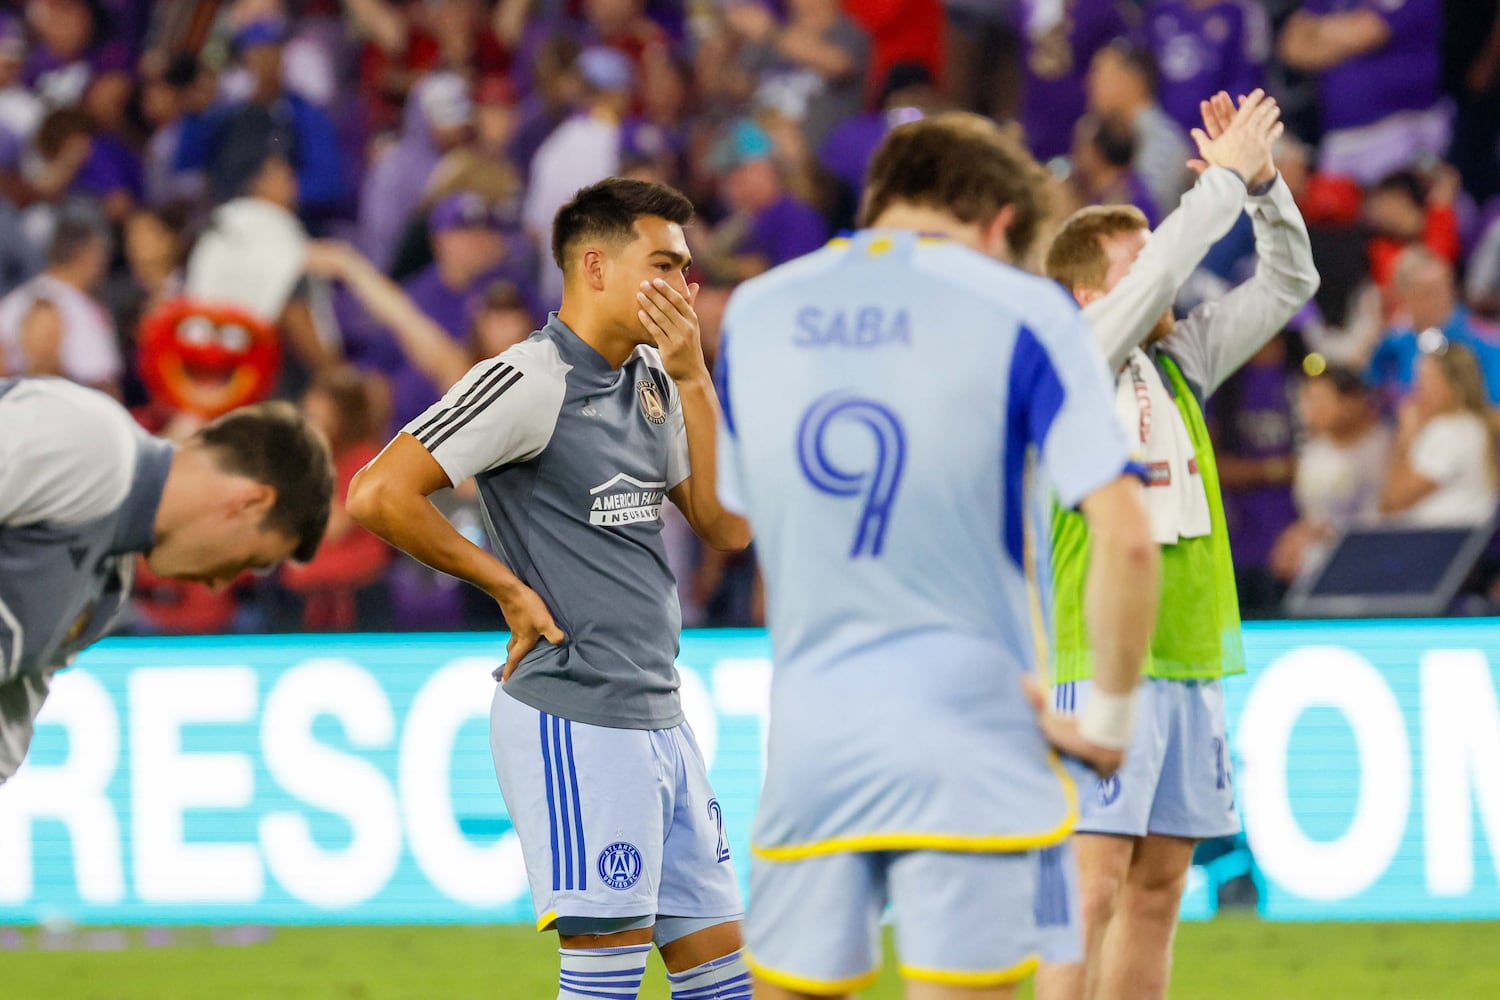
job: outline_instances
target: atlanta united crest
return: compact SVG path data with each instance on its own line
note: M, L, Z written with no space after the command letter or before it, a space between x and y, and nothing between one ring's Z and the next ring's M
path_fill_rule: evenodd
M615 842L604 848L600 853L597 866L600 877L606 885L613 889L622 891L631 888L639 879L642 873L643 865L641 856L636 847L627 842Z
M650 380L637 381L636 389L644 417L653 424L660 425L666 423L666 411L659 391L655 383Z

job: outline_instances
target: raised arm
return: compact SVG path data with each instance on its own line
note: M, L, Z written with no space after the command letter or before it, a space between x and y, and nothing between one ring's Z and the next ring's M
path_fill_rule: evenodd
M1154 232L1124 278L1107 294L1085 306L1084 313L1110 371L1118 371L1133 350L1142 344L1208 250L1231 229L1243 209L1247 193L1247 179L1254 177L1268 158L1278 128L1276 103L1257 89L1226 119L1221 120L1226 94L1202 103L1206 130L1193 131L1201 158L1192 164L1201 174L1198 182Z
M346 0L345 6L357 30L368 38L388 56L397 56L405 52L408 42L407 25L399 10L385 0Z
M1278 39L1277 53L1281 61L1291 68L1305 72L1319 72L1381 47L1389 41L1393 34L1391 25L1374 9L1366 8L1325 15L1314 15L1299 11L1289 18Z
M1316 292L1320 281L1313 261L1307 229L1286 184L1278 176L1269 191L1250 199L1257 258L1256 274L1219 300L1202 304L1164 341L1164 346L1182 365L1185 375L1207 395L1213 392L1290 321Z
M724 507L717 490L717 438L719 417L717 396L703 356L697 317L694 306L699 285L689 285L686 298L661 278L643 287L638 295L640 321L657 342L666 371L676 384L683 441L674 442L675 459L669 463L669 494L700 538L715 549L735 551L748 547L751 538L748 520Z
M416 368L436 384L445 388L459 381L469 368L471 360L463 346L453 340L445 330L424 314L402 289L352 246L335 241L318 241L309 246L307 272L343 282L373 317L392 332L404 353Z

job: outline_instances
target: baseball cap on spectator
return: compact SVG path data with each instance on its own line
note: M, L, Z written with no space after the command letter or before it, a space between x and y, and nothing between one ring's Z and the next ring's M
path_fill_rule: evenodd
M453 72L432 72L423 77L416 86L414 95L423 117L432 129L460 128L471 124L473 110L468 85L462 77Z
M464 191L451 194L443 198L432 208L428 218L429 232L436 233L457 229L485 229L500 231L505 227L504 213L490 201L476 192Z
M604 46L595 46L583 50L579 55L577 65L580 73L586 83L595 91L627 91L633 86L634 70L629 57L619 50Z
M279 156L296 165L294 134L267 109L253 105L247 105L229 114L215 130L207 165L210 189L215 201L222 202L240 196L261 172L272 157Z
M231 44L232 50L238 55L251 48L259 46L272 46L284 44L288 37L288 28L286 22L280 17L268 16L255 19L239 27L234 33Z
M519 93L515 83L506 75L492 74L481 77L475 88L473 99L476 104L489 105L498 104L513 106L518 103Z
M768 133L751 119L743 118L733 122L715 144L709 156L709 167L714 173L722 175L748 163L771 159L774 153L774 144Z

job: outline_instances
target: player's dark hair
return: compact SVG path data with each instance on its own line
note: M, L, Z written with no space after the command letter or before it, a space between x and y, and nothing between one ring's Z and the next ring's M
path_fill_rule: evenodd
M889 208L898 203L939 210L966 224L988 225L1008 205L1015 213L1006 235L1016 261L1027 258L1048 210L1047 175L1021 142L989 119L966 112L947 112L898 126L888 134L870 163L860 225L872 226Z
M193 443L210 451L221 470L274 488L276 499L264 524L297 540L292 558L303 563L312 558L322 540L330 514L335 480L328 442L287 402L268 402L238 409L216 419L193 435Z
M607 179L580 190L556 215L553 228L552 251L555 263L566 272L568 257L577 243L588 240L600 240L615 245L623 245L635 239L634 223L641 218L659 218L685 226L695 213L692 202L680 192L666 185L616 177Z

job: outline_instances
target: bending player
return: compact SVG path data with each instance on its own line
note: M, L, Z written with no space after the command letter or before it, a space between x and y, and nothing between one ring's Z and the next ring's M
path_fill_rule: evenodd
M1043 174L1027 153L986 118L949 114L898 127L872 162L864 215L870 228L739 286L727 307L721 354L721 496L751 519L767 580L775 655L767 773L755 833L747 952L760 998L839 996L864 987L878 975L880 914L891 903L908 998L1006 998L1034 968L1049 932L1066 924L1069 857L1038 850L1065 842L1075 819L1076 795L1048 742L1112 772L1131 734L1136 683L1156 602L1156 558L1126 440L1110 407L1107 375L1075 305L1054 285L1005 263L1026 254L1041 219ZM1090 632L1100 653L1100 698L1075 724L1036 710L1023 692L1034 658L1023 565L1023 469L1033 447L1067 503L1079 505L1097 540L1090 576Z
M288 558L310 560L321 542L330 512L335 477L326 442L288 404L263 404L237 410L203 427L180 447L148 435L117 402L100 392L56 378L0 378L0 384L0 508L0 785L15 773L28 749L36 716L48 694L54 674L109 631L127 609L137 556L142 553L153 574L223 587L248 570L268 569Z
M347 506L367 528L426 563L481 588L499 603L513 634L493 701L491 740L500 787L522 846L540 929L556 928L561 946L560 997L636 997L653 940L672 976L672 996L702 1000L749 997L749 977L739 956L741 903L718 807L678 695L679 602L660 536L660 506L668 494L705 542L734 550L749 544L747 524L721 507L714 491L716 402L702 354L682 227L694 213L686 198L666 186L611 179L582 190L556 216L552 251L566 281L563 306L532 338L475 367L355 479ZM468 541L440 515L427 496L475 476L499 560Z
M1076 847L1081 876L1087 964L1043 969L1038 994L1046 1000L1165 998L1177 915L1196 842L1237 831L1220 677L1244 670L1237 597L1215 461L1203 416L1204 400L1284 326L1318 288L1307 233L1289 191L1272 165L1271 148L1281 131L1276 103L1256 90L1236 108L1225 93L1202 105L1206 130L1198 133L1200 180L1154 234L1138 210L1119 206L1083 209L1063 225L1047 254L1047 273L1073 291L1116 378L1116 408L1149 467L1147 498L1153 537L1162 549L1162 597L1144 673L1141 721L1121 772L1084 795ZM1098 689L1098 651L1085 627L1086 573L1094 541L1083 519L1061 510L1053 525L1055 698L1059 709L1086 712ZM1249 203L1259 261L1255 276L1217 301L1204 304L1181 322L1174 322L1169 305L1208 247L1225 234Z

